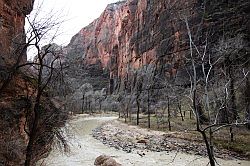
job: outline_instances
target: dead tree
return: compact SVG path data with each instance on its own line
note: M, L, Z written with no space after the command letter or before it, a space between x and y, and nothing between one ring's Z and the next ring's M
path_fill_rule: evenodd
M196 121L196 130L202 135L204 143L205 143L209 160L211 166L215 166L215 158L213 148L214 150L213 143L213 134L223 128L228 127L237 126L246 124L246 121L239 122L235 121L236 122L230 121L232 122L226 124L224 123L217 123L218 117L212 118L210 107L209 90L209 81L211 72L219 62L223 58L220 56L212 59L210 55L207 50L208 48L208 33L206 36L204 44L202 47L198 47L195 43L190 29L188 20L186 15L182 17L186 25L188 35L189 39L189 46L190 54L188 58L191 64L192 69L192 73L190 73L190 80L191 84L190 93L189 97L192 102L192 108L195 115ZM205 128L202 126L202 122L203 118L200 109L202 109L200 104L203 99L203 101L205 110L208 115L208 123ZM232 102L234 99L233 95L234 85L230 79L231 82L229 86L230 92L228 92L227 85L225 85L226 93L231 93L230 97L231 99L226 98L226 102ZM197 69L197 65L201 65L203 75L204 76L198 79ZM205 68L206 63L209 66L207 70ZM233 117L237 116L237 114L233 112L234 116ZM235 103L230 103L233 105ZM200 83L201 81L202 79L202 83Z
M136 93L136 98L137 112L136 120L136 124L139 125L140 113L140 96L142 92L142 85L143 87L142 83L143 85L142 81L143 83L142 79L143 80L142 78L137 80Z
M40 105L41 103L41 99L44 91L50 81L53 74L54 67L54 63L58 58L59 57L55 57L55 58L51 63L50 69L50 73L47 79L44 82L43 74L43 70L45 66L43 65L45 56L46 56L48 52L43 53L45 54L38 53L38 62L39 66L36 67L38 67L37 92L34 107L33 111L34 113L34 119L31 126L29 134L29 140L26 152L26 156L25 165L27 166L31 165L33 151L33 147L37 136L37 130L40 118L40 115L42 110ZM39 53L41 51L38 45L37 48Z
M42 103L42 99L46 89L51 81L53 76L55 73L56 64L59 65L59 70L61 69L60 62L59 64L60 58L60 54L51 50L51 44L56 36L56 33L62 22L56 18L51 16L45 19L37 20L38 15L39 11L38 12L33 19L27 18L30 28L27 33L28 47L32 47L35 52L36 52L36 56L34 62L31 62L20 65L18 67L30 66L34 72L34 78L35 76L37 81L36 84L36 92L34 105L33 112L33 117L30 124L29 129L29 141L27 146L26 153L25 166L29 166L33 164L34 160L34 150L35 144L38 138L39 132L38 128L39 128L42 113L43 113ZM50 37L49 43L46 47L42 48L42 44L47 37ZM50 34L54 30L56 31L51 37ZM47 61L48 58L50 58L49 63Z

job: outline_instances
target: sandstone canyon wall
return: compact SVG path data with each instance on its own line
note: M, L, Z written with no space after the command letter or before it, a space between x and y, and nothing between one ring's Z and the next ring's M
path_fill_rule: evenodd
M193 36L193 39L197 46L203 47L206 35L209 33L208 42L212 49L222 37L227 35L244 34L244 40L249 41L249 2L246 0L237 1L229 0L214 0L210 1L190 0L182 0L178 1L172 0L156 0L152 1L146 0L129 0L108 5L100 17L84 28L77 34L73 37L70 43L65 49L68 58L77 57L79 63L83 67L96 65L101 69L109 71L110 87L111 92L126 84L126 80L136 70L148 64L153 64L163 66L161 70L165 76L170 78L178 75L183 75L182 66L186 63L184 57L189 54L189 41L186 24L184 20L187 19Z
M32 74L21 69L13 71L13 64L17 62L17 57L22 56L21 60L26 61L26 49L23 49L25 44L25 31L24 33L25 16L31 12L34 0L0 0L0 90L0 165L12 166L13 165L24 165L26 157L27 146L29 141L29 134L34 123L34 107L37 91L37 85L36 80ZM50 149L54 138L54 132L57 127L61 128L65 124L65 120L68 114L65 111L65 114L55 106L56 102L51 100L48 96L42 94L39 109L44 110L44 112L39 114L38 125L36 129L35 142L32 149L32 165L41 158L46 156ZM23 48L21 52L17 51L19 47Z
M6 61L10 61L10 58L15 58L16 55L11 55L16 51L13 51L17 48L18 44L25 42L24 32L25 16L30 13L33 8L33 6L34 0L0 0L0 59L0 64L6 63ZM23 58L26 61L26 57L24 53Z

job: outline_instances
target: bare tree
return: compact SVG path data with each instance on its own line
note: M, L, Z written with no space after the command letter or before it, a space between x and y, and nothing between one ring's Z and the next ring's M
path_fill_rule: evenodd
M30 62L19 65L17 68L25 67L30 66L34 73L34 77L37 81L36 82L36 91L34 104L33 111L33 117L31 121L29 126L29 130L27 133L29 137L27 146L26 153L25 165L27 166L31 165L35 160L35 145L39 138L39 134L41 134L39 130L39 125L41 125L42 115L43 117L44 111L43 113L44 108L42 104L43 97L48 86L51 82L53 77L58 72L60 73L62 69L60 56L61 54L52 49L52 44L51 44L57 35L58 30L62 22L61 20L56 18L49 15L45 18L38 19L38 15L42 7L40 6L37 13L33 19L26 17L30 27L27 32L27 48L31 47L36 53L34 62ZM64 137L63 139L60 134L59 130L54 130L58 132L56 132L51 135L53 139L54 135L58 136L59 140L61 140L66 151L67 147ZM46 41L49 43L46 47L42 47ZM57 123L56 121L51 123ZM63 123L62 121L58 123ZM53 113L50 115L53 116ZM49 118L53 119L52 117Z
M217 120L218 116L213 117L211 113L210 104L209 93L210 81L209 81L212 71L224 57L220 55L212 58L208 50L208 33L205 39L204 45L198 47L193 39L192 33L189 26L188 18L186 16L182 16L186 26L189 39L189 46L190 52L189 59L191 63L192 69L192 74L190 71L190 80L191 84L190 93L189 97L192 102L193 111L195 115L196 121L196 130L201 134L206 145L208 155L211 166L215 165L214 151L213 144L213 134L219 130L225 127L230 127L238 125L243 125L247 123L244 121L240 122L231 120L230 123L217 123L218 119ZM232 111L233 119L236 120L237 115L235 105L234 83L232 81L233 76L230 71L231 75L229 81L229 91L228 88L228 83L225 84L225 89L227 96L224 102L230 103ZM204 118L203 111L201 111L203 107L204 102L204 108L208 116L208 124L204 127L202 126ZM203 77L198 76L197 66L201 67ZM218 110L216 114L218 115ZM230 99L227 98L230 96ZM206 133L209 132L209 135Z
M40 116L42 109L40 105L41 103L41 99L45 89L51 80L53 73L54 67L54 63L58 58L56 55L53 61L52 59L51 65L49 66L50 70L50 72L48 77L45 81L43 75L44 70L43 70L45 66L44 65L44 59L48 52L46 51L43 53L41 53L40 47L36 45L38 50L38 62L39 66L37 66L38 70L37 92L34 107L34 118L29 134L29 140L26 152L26 156L25 165L28 166L31 164L33 151L33 146L37 136L37 130L39 122Z
M92 85L87 83L88 84L83 84L79 89L79 90L82 94L82 105L81 109L83 114L84 112L84 108L85 104L87 107L88 102L87 104L88 98L90 102L91 98L90 100L90 94L93 93L93 89ZM86 100L86 104L85 102ZM89 95L86 95L87 94Z

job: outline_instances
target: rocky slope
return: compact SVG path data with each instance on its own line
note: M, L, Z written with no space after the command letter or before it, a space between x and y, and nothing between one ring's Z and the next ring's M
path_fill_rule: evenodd
M84 28L77 34L73 37L70 43L65 49L68 58L75 58L83 66L96 66L100 69L104 69L108 71L109 75L110 89L111 93L120 88L126 86L126 82L133 74L136 69L148 64L157 64L164 67L161 70L166 77L171 78L177 75L182 76L186 74L181 68L185 63L185 56L189 54L189 42L186 25L184 20L187 19L195 42L198 46L204 45L206 33L209 33L208 43L212 47L217 44L223 35L246 34L245 39L249 42L249 2L246 0L236 1L228 0L210 1L205 3L199 0L183 0L179 1L159 0L152 1L144 0L129 0L108 5L100 17ZM106 76L106 83L108 78Z

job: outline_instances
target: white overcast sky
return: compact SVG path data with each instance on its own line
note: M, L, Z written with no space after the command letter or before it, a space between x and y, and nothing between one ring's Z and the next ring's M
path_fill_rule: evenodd
M72 36L78 32L82 28L86 26L90 23L95 19L99 17L100 15L104 10L108 4L113 3L118 1L120 0L35 0L34 10L31 14L31 15L35 13L37 5L42 3L42 11L39 15L45 15L52 10L56 13L56 12L63 16L62 20L66 20L61 26L60 30L60 34L56 40L54 41L58 44L63 45L67 45L69 42Z
M52 42L54 43L65 46L70 42L70 39L84 27L91 23L95 19L99 17L104 10L108 4L120 1L122 0L35 0L34 8L29 17L32 18L36 14L38 10L37 11L38 6L41 6L41 9L39 9L39 18L46 18L51 13L55 13L55 18L59 18L61 20L65 20L63 24L60 27L57 38ZM36 54L36 49L30 47L27 52L28 60L32 60ZM49 44L46 37L45 40L40 44L42 45ZM50 36L54 35L53 30ZM28 23L25 28L28 29ZM50 38L48 34L48 39Z

